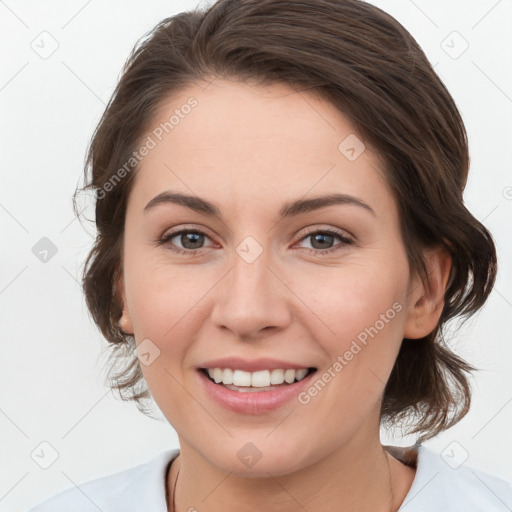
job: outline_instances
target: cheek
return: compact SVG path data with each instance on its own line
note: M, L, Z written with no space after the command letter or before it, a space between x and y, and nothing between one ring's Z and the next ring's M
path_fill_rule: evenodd
M316 274L308 274L296 283L298 296L307 298L301 321L307 330L311 332L327 357L327 365L332 366L338 361L336 368L331 369L336 375L334 388L352 389L355 396L367 395L369 399L376 398L384 386L392 369L403 337L405 306L403 298L407 283L406 271L396 271L386 265L386 258L380 258L380 265L374 261L364 264L361 260L357 263L351 262L335 270L329 269L331 276L325 277L326 269L322 270L323 277Z
M157 340L164 340L173 335L178 328L182 328L182 322L187 320L195 305L208 289L208 279L204 278L204 271L193 265L170 263L163 249L148 249L136 244L130 244L127 239L127 250L125 254L125 278L127 303L132 320L136 338L147 337Z
M391 269L386 265L383 258L379 263L370 260L366 263L362 260L356 263L347 261L338 268L323 268L315 272L305 272L294 283L294 289L298 296L302 298L310 312L306 317L316 317L317 321L322 320L327 332L331 334L333 339L338 339L342 341L355 336L365 328L375 324L388 310L392 310L389 315L394 319L401 316L395 314L398 309L406 309L403 303L404 291L407 285L405 273ZM401 307L397 306L393 309L393 303L398 303Z
M308 297L308 310L303 310L302 321L306 329L311 333L325 355L325 367L318 372L317 379L303 398L310 415L310 421L319 423L310 427L322 429L327 435L338 436L340 425L344 425L344 432L352 432L365 421L381 397L397 356L402 339L405 308L403 301L403 289L407 283L403 274L384 273L372 265L366 267L361 264L356 271L354 265L339 271L336 279L330 287L320 289L312 276L302 281L299 296Z
M203 280L191 278L195 274L190 266L186 272L181 266L172 267L146 258L143 270L140 266L137 271L129 275L130 269L126 268L127 276L127 290L129 290L129 305L143 376L158 406L164 411L171 412L172 421L179 421L174 412L189 408L190 397L177 382L183 382L182 370L188 350L200 323L197 316L200 306L200 298L211 288ZM150 364L144 364L144 353L147 349L152 358Z

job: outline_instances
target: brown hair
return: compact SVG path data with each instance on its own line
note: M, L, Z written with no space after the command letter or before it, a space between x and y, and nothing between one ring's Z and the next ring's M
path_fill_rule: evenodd
M470 167L466 131L455 103L414 38L397 20L378 8L359 0L220 0L206 8L180 13L161 21L137 43L122 70L122 76L93 135L87 154L84 189L94 190L97 237L85 263L83 284L87 305L96 324L113 347L111 354L111 387L118 390L123 400L134 400L144 414L143 401L151 397L134 351L134 337L123 334L117 324L123 309L114 285L122 263L122 245L126 207L136 166L112 187L106 185L130 158L161 104L173 94L199 81L217 77L250 80L258 84L284 83L320 94L349 118L366 144L371 144L384 162L385 176L397 200L401 219L401 231L411 270L420 275L428 287L427 270L421 249L440 245L451 252L452 266L438 327L421 340L404 340L384 392L381 420L390 426L413 421L408 433L421 433L425 440L457 423L469 410L471 393L467 374L476 369L448 349L442 328L455 317L465 321L483 306L494 285L497 268L496 249L490 232L465 208L462 196Z

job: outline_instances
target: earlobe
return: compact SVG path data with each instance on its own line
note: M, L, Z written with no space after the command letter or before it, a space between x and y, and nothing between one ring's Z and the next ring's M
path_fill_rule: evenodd
M438 324L444 305L444 297L450 275L452 260L449 252L444 247L429 251L426 256L428 275L428 283L418 282L410 293L409 306L406 323L404 327L403 338L416 339L423 338L432 332Z
M123 310L121 318L119 320L118 324L121 330L124 334L133 335L133 328L131 320L129 313L125 307L123 307Z
M133 335L133 327L130 315L128 310L126 306L126 298L125 293L124 278L123 273L119 271L115 280L114 293L117 294L122 305L122 313L120 318L118 321L118 325L124 334Z

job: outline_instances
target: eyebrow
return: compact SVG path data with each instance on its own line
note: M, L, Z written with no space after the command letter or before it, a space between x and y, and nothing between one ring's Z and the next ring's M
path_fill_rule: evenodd
M376 213L369 205L359 198L348 194L330 194L308 199L301 199L291 202L285 203L279 213L281 218L286 218L313 211L333 205L354 205L364 209L376 217ZM176 204L184 206L196 212L220 219L222 219L222 215L219 209L215 205L208 201L199 197L170 191L166 191L159 194L149 201L145 207L144 213L160 204Z

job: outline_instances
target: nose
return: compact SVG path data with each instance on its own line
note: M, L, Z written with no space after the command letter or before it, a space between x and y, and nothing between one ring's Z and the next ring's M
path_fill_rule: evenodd
M217 328L230 330L238 339L257 339L285 328L289 324L291 317L289 298L292 294L278 271L273 269L269 251L265 250L253 261L249 262L235 252L231 268L216 288L215 304L212 311L212 320Z

